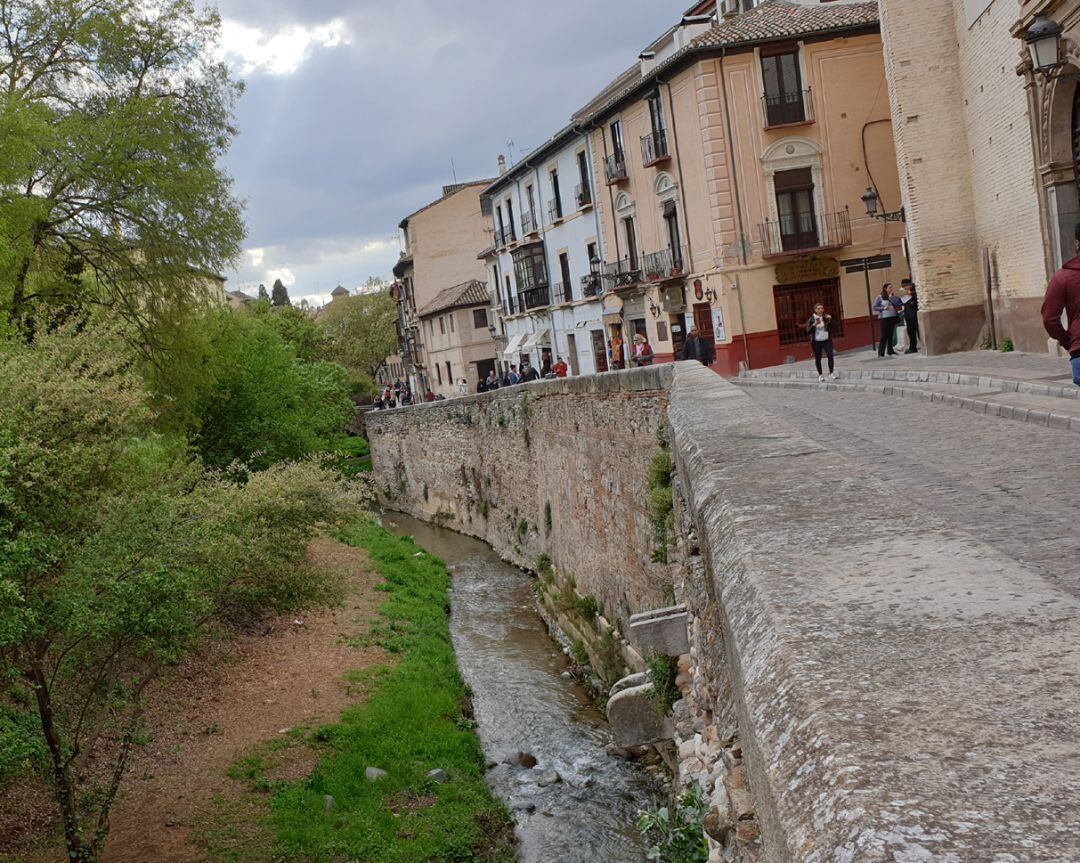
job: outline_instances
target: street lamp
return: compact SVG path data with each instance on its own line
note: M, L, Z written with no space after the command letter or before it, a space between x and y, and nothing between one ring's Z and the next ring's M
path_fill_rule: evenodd
M590 273L595 277L599 276L601 268L601 261L595 251L590 260Z
M1034 69L1047 78L1054 78L1063 65L1060 56L1063 26L1039 13L1024 34L1024 39L1028 47Z
M906 214L903 206L899 211L878 213L878 208L880 201L880 196L874 188L868 187L862 198L868 216L875 219L883 220L887 222L906 222Z

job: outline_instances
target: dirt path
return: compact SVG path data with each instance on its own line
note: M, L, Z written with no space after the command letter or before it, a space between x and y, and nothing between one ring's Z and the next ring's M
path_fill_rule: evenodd
M191 661L151 695L148 719L149 744L138 749L111 817L111 829L102 863L190 863L204 858L192 840L192 827L205 814L241 792L239 784L226 776L230 766L258 743L279 739L286 730L335 721L343 710L359 698L345 680L346 673L386 661L376 647L348 647L347 640L364 632L382 598L373 588L381 579L371 571L364 551L323 538L308 549L311 562L341 573L349 587L342 607L296 618L290 617L266 623L260 631L222 646L218 655ZM315 766L309 747L297 746L283 756L275 778L301 778ZM62 852L32 856L33 863L49 863L63 859Z

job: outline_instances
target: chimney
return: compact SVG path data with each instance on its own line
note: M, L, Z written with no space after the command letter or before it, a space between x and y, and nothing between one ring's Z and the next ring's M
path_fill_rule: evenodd
M696 38L710 30L715 22L713 15L684 16L676 35L676 50L680 50Z
M646 51L639 54L640 72L642 78L646 76L657 66L657 55L655 51Z
M498 165L498 174L500 177L506 174L506 159L504 155L500 154L497 161Z

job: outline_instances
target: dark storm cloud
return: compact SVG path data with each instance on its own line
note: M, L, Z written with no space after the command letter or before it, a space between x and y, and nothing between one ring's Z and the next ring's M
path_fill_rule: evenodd
M331 0L220 0L222 17L271 36L294 27L314 29L340 18L349 44L313 45L292 74L270 74L260 67L246 72L247 90L237 111L241 134L226 162L248 204L249 248L267 249L260 266L242 268L239 281L260 280L271 269L288 268L297 278L294 294L324 294L339 280L353 286L372 273L387 276L397 248L388 243L400 218L438 195L442 184L452 182L451 158L461 180L494 175L497 156L514 140L514 156L543 142L598 90L634 61L640 49L679 18L686 2L639 0L599 3L568 0L526 4L475 0L405 0L396 3Z

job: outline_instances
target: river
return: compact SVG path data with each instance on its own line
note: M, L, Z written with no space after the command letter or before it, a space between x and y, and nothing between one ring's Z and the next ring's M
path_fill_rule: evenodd
M490 547L475 539L396 513L385 513L381 521L390 532L411 535L422 548L443 560L451 573L451 630L460 671L472 690L479 737L489 759L499 763L486 774L494 792L516 812L521 863L634 863L645 860L646 845L634 827L639 812L658 796L658 790L641 768L607 753L611 738L603 712L593 704L585 688L567 674L569 662L550 638L535 605L530 577L502 561ZM538 763L531 770L510 762L519 751L534 755Z

